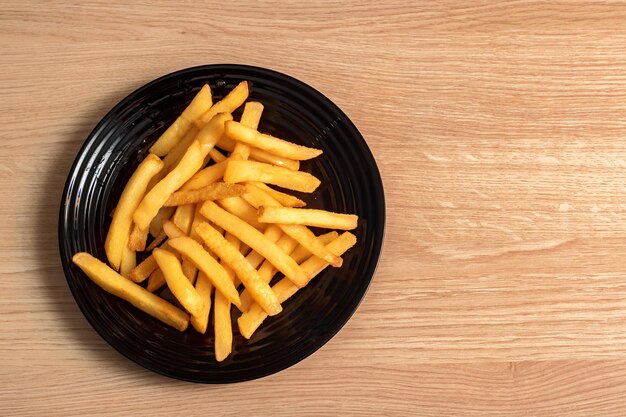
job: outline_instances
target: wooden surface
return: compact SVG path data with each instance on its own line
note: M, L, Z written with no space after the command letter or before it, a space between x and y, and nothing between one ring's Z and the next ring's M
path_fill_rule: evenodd
M0 282L0 415L74 415L367 416L622 416L626 414L626 6L624 2L466 2L282 2L143 2L127 7L120 2L27 2L4 0L0 6ZM111 107L132 90L162 74L193 65L229 62L259 65L288 73L319 89L343 109L363 133L377 159L385 184L388 212L386 242L377 275L361 307L343 330L320 351L292 368L261 380L229 386L202 386L171 380L143 370L114 351L95 333L74 304L60 267L56 237L59 198L69 167L88 132Z

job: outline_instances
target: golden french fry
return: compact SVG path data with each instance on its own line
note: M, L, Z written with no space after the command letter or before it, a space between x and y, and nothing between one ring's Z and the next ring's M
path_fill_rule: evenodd
M249 339L257 328L260 326L267 316L264 310L254 303L248 311L240 316L238 320L238 325L240 332L245 338ZM356 237L349 232L345 232L326 246L328 250L340 256L356 243ZM297 287L287 279L283 279L271 288L281 302L284 302L299 290ZM311 279L319 274L323 270L330 264L321 259L313 256L301 264L302 268L307 272Z
M225 128L225 122L232 121L232 115L228 113L219 113L214 116L199 132L196 137L196 140L200 143L202 150L203 158L207 156L222 136Z
M257 229L262 230L268 226L257 221L257 210L241 197L233 197L218 200L217 202L219 205L230 213L238 217Z
M224 181L234 183L253 181L256 182L268 183L293 190L310 193L316 190L320 183L319 179L308 173L300 171L292 171L288 169L264 163L254 161L230 160L224 174Z
M216 149L214 147L209 153L210 158L217 163L219 163L224 161L228 158Z
M200 315L204 307L204 303L202 299L187 277L183 273L181 265L177 257L172 253L164 249L156 248L153 252L156 261L165 278L168 287L177 299L186 310L193 315ZM171 240L169 245L174 247Z
M229 301L238 306L240 305L239 295L232 281L227 275L223 268L207 251L202 248L202 245L190 237L182 236L183 237L173 238L168 241L169 246L191 261L196 267L206 274L218 291L222 293Z
M300 165L299 161L275 155L258 148L251 147L250 150L248 159L250 159L286 168L294 171L298 171ZM233 152L235 147L238 142L226 136L222 136L220 140L215 146L230 152ZM212 158L217 162L221 162L227 158L220 153L216 158Z
M287 277L297 285L306 282L307 278L304 272L291 257L286 254L274 243L269 240L258 230L236 216L233 215L218 206L214 202L208 201L201 206L200 212L208 219L226 230L248 245L254 250L262 255Z
M125 245L122 256L122 261L120 267L120 273L123 277L128 278L130 273L136 266L136 252L132 250L126 245Z
M291 142L258 132L257 130L243 125L243 124L233 121L227 121L225 128L225 135L237 141L243 142L253 147L261 149L276 155L296 160L306 160L314 158L322 154L321 150L298 145Z
M186 313L136 284L120 275L112 269L88 253L81 252L74 255L72 259L75 264L95 283L106 291L125 300L148 314L169 325L183 331L188 327L189 317Z
M291 253L291 257L299 264L313 255L306 247L300 245ZM317 236L317 238L321 244L326 245L340 236L337 231L331 231L324 234Z
M215 104L205 112L199 120L199 124L207 124L213 117L219 113L231 113L243 104L247 98L249 93L247 80L240 83L221 100Z
M123 191L112 219L105 242L105 250L108 260L115 270L119 270L122 259L122 254L126 245L127 247L132 223L132 217L134 212L144 196L147 186L152 177L160 171L163 167L163 162L157 157L153 155L148 155L140 164L127 183Z
M157 269L150 274L146 288L148 291L152 293L156 291L164 285L165 285L165 278L162 272L157 265Z
M260 102L248 102L245 106L240 122L245 126L255 129L257 129L264 107ZM235 159L247 160L250 154L250 146L242 142L237 142L232 152L231 157Z
M152 189L156 183L157 183L169 173L178 163L188 148L195 139L199 131L193 126L174 147L163 159L164 167L158 174L153 177L148 187L148 190Z
M134 251L145 251L146 243L149 231L147 226L145 229L141 229L135 224L130 234L128 242L128 248Z
M280 224L279 226L283 231L309 250L312 253L328 262L335 267L340 267L342 263L342 259L329 251L321 244L319 240L306 226L300 225L290 225ZM256 187L250 184L246 184L247 191L243 198L256 208L263 206L273 206L280 207L280 204L268 194Z
M155 261L153 255L150 255L134 268L132 270L129 274L130 279L137 283L141 283L151 275L154 271L158 269L158 266Z
M298 224L316 227L343 230L354 230L357 226L358 220L358 216L349 214L341 214L323 210L311 209L264 206L261 206L258 211L258 220L263 223Z
M248 263L240 252L235 248L216 230L207 223L201 223L196 229L206 245L218 256L234 270L245 287L250 290L251 294L257 303L270 315L278 314L282 309L271 289L268 284L262 282L256 270Z
M215 338L214 349L217 362L223 361L232 351L232 340L233 338L230 311L230 303L224 295L220 292L216 290L215 294L214 315L214 330ZM235 249L239 250L241 242L230 233L226 233L225 240L232 244ZM231 282L235 282L236 273L222 260L220 263L224 268Z
M198 141L194 141L189 147L180 161L172 171L164 178L155 185L145 196L133 214L133 219L136 225L141 229L148 228L151 221L156 215L158 211L173 192L179 188L197 172L201 166L203 158L200 145Z
M149 228L150 233L153 237L157 237L161 233L162 229L162 225L163 221L169 219L175 211L176 207L162 207L154 218L151 222Z
M227 162L223 161L203 169L199 171L182 186L180 190L185 191L199 189L210 185L218 181L222 178L224 173L227 166Z
M155 248L162 244L167 238L167 235L162 229L160 233L157 237L156 236L153 240L146 248L146 251L150 252L151 251Z
M245 191L245 187L239 184L234 184L221 182L217 182L200 189L178 191L172 194L165 203L165 206L176 206L196 203L208 200L214 200L241 196Z
M191 102L178 118L174 122L151 147L150 152L158 156L164 156L170 151L187 132L191 128L193 123L203 114L211 108L212 104L211 92L209 86L205 84L200 90Z
M306 203L296 197L279 191L272 188L261 182L252 182L252 185L264 191L285 207L302 207L306 206Z
M186 236L185 232L176 225L173 221L167 220L163 223L163 229L167 235L169 239L173 239ZM168 244L169 246L169 242L168 240Z
M178 206L171 220L176 226L182 230L185 235L189 234L194 215L195 209L195 205L191 204L184 205Z
M197 278L196 285L196 290L204 302L204 307L201 313L196 316L191 316L191 323L195 330L202 334L205 334L208 325L208 321L211 305L211 299L213 286L211 282L204 273L200 271Z
M276 243L280 239L283 234L282 230L278 226L272 225L265 230L264 235L269 241ZM256 268L264 261L264 256L253 250L248 253L246 260L250 263L252 267Z

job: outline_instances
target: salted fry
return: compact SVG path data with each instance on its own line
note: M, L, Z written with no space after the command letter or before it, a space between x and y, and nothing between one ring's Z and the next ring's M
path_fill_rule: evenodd
M299 264L313 255L305 246L299 245L291 254L292 258ZM321 244L326 245L340 236L337 231L331 231L324 234L317 236L317 238Z
M132 223L132 217L134 212L140 203L145 193L148 184L152 177L160 171L163 167L163 162L157 157L153 155L148 155L140 164L127 183L123 191L113 216L111 223L105 242L105 250L108 260L115 270L119 270L122 259L122 255L125 246L127 246Z
M195 209L195 205L191 204L184 205L178 206L171 220L176 226L182 230L185 235L189 234L194 215Z
M306 203L294 196L281 192L270 187L263 183L259 182L252 182L251 184L260 189L264 191L277 201L284 207L302 207L306 206Z
M130 273L136 266L136 252L128 247L129 246L125 244L122 256L122 261L120 267L120 273L123 277L128 278Z
M175 211L176 207L162 207L158 212L151 222L149 228L150 233L153 237L157 237L161 233L162 229L162 225L163 221L169 219Z
M238 320L238 325L240 332L245 338L249 339L255 331L267 317L265 311L256 304L253 304L248 311L240 316ZM342 235L326 246L328 250L340 256L356 243L356 237L349 232L344 232ZM271 288L276 296L277 296L281 303L285 301L298 291L298 287L294 286L289 280L284 278ZM328 263L321 259L314 256L302 263L302 267L312 279L328 266Z
M319 240L306 226L300 225L290 225L280 224L279 226L283 231L309 250L312 253L328 262L335 267L340 267L342 264L342 259L329 251L321 244ZM250 184L246 184L247 193L242 197L257 209L262 206L273 206L280 207L280 204L268 194L256 187Z
M258 211L258 220L263 223L298 224L315 227L344 230L354 230L357 226L358 220L358 216L349 214L341 214L323 210L265 206L261 206Z
M187 277L183 273L179 259L172 253L164 249L157 248L153 252L156 261L165 278L168 287L177 299L186 310L193 315L200 315L204 307L204 304L202 299ZM170 246L173 246L170 240Z
M179 309L136 284L120 275L112 269L88 253L81 252L74 255L72 259L75 264L95 283L106 291L116 296L121 298L150 315L180 331L184 331L188 326L189 320L188 314Z
M222 136L225 128L225 122L232 121L232 115L228 113L219 113L214 116L199 132L196 137L196 140L200 143L202 150L203 158L207 156Z
M136 251L141 251L145 250L146 244L147 239L149 231L147 226L145 229L141 229L135 224L133 228L129 237L128 244L129 249Z
M263 105L258 102L248 102L245 106L240 122L243 125L255 129L257 129L263 110ZM237 142L232 152L231 157L235 159L247 160L250 154L250 146L243 142Z
M228 165L224 174L224 181L234 183L253 181L272 184L292 190L310 193L316 190L320 183L319 179L308 173L300 171L292 171L288 169L259 162L251 161L229 160Z
M154 259L153 255L150 255L134 268L132 270L129 274L130 279L137 283L141 283L151 275L159 267Z
M231 317L230 312L230 303L226 297L220 292L216 290L215 294L214 315L214 330L215 338L214 349L217 362L223 361L232 351L232 342L233 338ZM230 233L226 233L225 240L232 244L235 249L239 250L241 242ZM236 275L234 271L222 260L220 263L224 268L230 280L234 283Z
M211 108L212 104L211 92L209 86L205 84L200 90L191 102L178 118L173 123L150 148L150 152L158 156L164 156L173 148L192 126L195 121Z
M275 296L268 284L262 282L256 270L248 263L240 252L235 248L216 230L207 223L201 223L196 229L198 233L209 248L233 269L243 284L250 292L257 303L270 315L278 314L282 309Z
M247 81L242 81L221 100L215 104L203 114L199 121L200 124L208 123L217 113L231 113L243 104L248 97L249 92Z
M300 162L296 160L291 159L275 155L258 148L251 147L249 153L249 159L274 165L286 168L295 171L299 171ZM216 145L218 148L231 152L233 152L237 143L240 143L224 135ZM227 158L220 153L219 155L214 155L218 158L212 158L217 162L221 162Z
M272 225L265 230L264 235L267 239L275 243L280 239L283 234L282 230L278 226ZM264 257L259 253L253 250L247 254L246 259L251 265L252 267L256 268L264 261Z
M152 220L168 198L174 192L179 188L197 172L201 166L203 158L199 142L195 140L189 147L183 157L174 169L164 178L155 185L145 196L133 214L133 219L136 225L142 229L147 228Z
M165 278L162 272L157 265L157 269L150 274L146 288L150 292L155 292L165 284Z
M257 130L243 125L243 124L233 121L226 122L225 135L237 141L243 142L253 147L261 149L276 155L296 160L306 160L314 158L322 154L321 150L298 145L291 142L258 132Z
M244 185L219 182L198 189L174 192L165 203L165 206L176 206L196 203L209 200L214 200L241 196L245 191Z
M224 269L200 244L190 237L183 236L178 238L170 239L167 243L184 257L188 259L209 278L214 286L230 301L235 305L240 306L240 302L238 293L232 281L228 277Z
M213 286L211 282L201 270L198 274L195 288L204 302L203 310L196 316L191 316L191 323L195 330L202 334L205 334L208 324L208 318L211 306L211 299Z
M200 212L208 219L231 233L243 242L247 244L254 250L262 255L287 277L298 286L307 281L306 275L293 259L286 254L274 243L269 240L258 230L239 218L231 214L218 206L214 202L208 201L202 205Z
M218 200L217 203L223 208L232 214L238 217L257 229L262 230L268 226L257 221L257 209L252 206L240 197L233 197Z
M227 162L224 161L205 168L199 171L182 186L181 189L183 191L199 189L210 185L218 181L223 177L225 170L227 166Z

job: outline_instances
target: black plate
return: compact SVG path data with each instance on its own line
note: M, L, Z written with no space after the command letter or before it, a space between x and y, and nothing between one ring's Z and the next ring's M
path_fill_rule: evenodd
M271 70L241 65L210 65L186 69L164 76L138 89L115 106L94 129L79 152L69 174L62 197L59 224L59 239L61 259L69 286L82 312L97 332L112 346L125 356L146 368L167 376L190 381L208 383L223 383L249 380L275 373L300 361L321 347L337 333L357 308L373 277L382 247L385 222L385 207L382 181L374 159L363 138L350 120L338 107L316 90L293 78ZM320 208L359 215L358 244L344 255L344 265L341 269L328 268L305 288L285 303L283 313L266 320L248 342L235 329L233 354L221 364L214 360L212 329L202 336L190 328L182 333L164 324L100 289L71 263L72 254L81 251L90 252L102 260L106 259L103 244L110 220L109 216L126 182L152 143L182 110L204 83L209 83L216 101L243 79L252 83L250 99L262 102L265 108L259 130L309 146L323 149L323 156L302 164L301 169L310 172L323 181L316 193L302 196L311 208Z

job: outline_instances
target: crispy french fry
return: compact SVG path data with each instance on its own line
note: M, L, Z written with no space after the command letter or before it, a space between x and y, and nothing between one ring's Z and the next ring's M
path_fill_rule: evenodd
M167 220L163 223L163 229L167 235L169 239L173 239L186 236L185 232L176 225L173 221ZM169 246L169 242L168 240L168 244Z
M136 266L136 252L132 250L126 244L122 256L122 261L120 267L120 273L123 277L128 278L130 273Z
M196 137L196 140L200 143L202 150L203 158L207 156L222 136L224 132L225 122L232 121L232 115L228 113L219 113L214 116L199 132Z
M176 206L196 203L209 200L214 200L241 196L245 191L245 187L239 184L234 184L221 182L217 182L202 188L184 191L180 191L173 193L165 203L165 206Z
M231 113L243 104L247 98L249 93L247 81L243 81L227 94L223 99L216 103L209 109L205 112L199 120L199 124L207 124L217 113Z
M166 233L162 230L161 230L160 234L154 238L152 242L146 247L146 251L150 252L155 248L162 244L167 238L167 237Z
M196 289L201 298L203 299L204 305L202 312L195 316L191 316L191 323L195 330L202 334L205 334L208 324L208 319L210 311L213 285L206 275L201 271L199 271L196 283Z
M148 191L151 189L162 179L177 165L188 148L195 139L199 131L193 126L174 147L163 159L164 167L158 174L153 177L148 187Z
M151 222L149 227L150 233L153 237L157 237L161 233L162 229L162 225L163 221L169 219L175 211L176 207L162 207L158 212Z
M88 253L81 252L74 255L72 259L75 264L95 283L103 289L108 292L127 301L148 314L169 325L183 331L188 327L189 317L186 313L165 301L136 284L120 275L112 269Z
M204 307L204 303L202 299L187 277L183 273L181 265L178 259L173 253L163 249L157 248L153 252L156 261L165 278L167 284L170 290L185 309L193 315L200 315ZM168 244L173 247L172 243L175 239Z
M191 204L184 205L178 206L171 220L176 226L182 230L185 235L189 234L194 215L195 209L195 205Z
M233 215L218 206L214 202L208 201L201 206L200 212L208 219L226 230L248 245L254 250L262 255L287 277L297 285L304 283L307 279L306 275L293 259L286 254L274 243L269 240L258 230L236 216Z
M171 247L188 259L209 278L218 291L222 293L230 301L235 305L240 306L240 302L238 293L233 283L229 278L221 265L206 251L202 247L202 245L193 239L185 236L171 239L167 242Z
M250 290L251 294L257 303L270 315L278 314L282 309L271 289L267 284L262 282L256 270L248 263L240 252L235 248L216 230L207 223L201 223L196 229L206 245L218 256L234 270L245 287Z
M240 316L238 320L238 325L240 332L245 338L249 339L257 328L262 324L267 315L260 306L253 304L248 311ZM356 243L356 237L349 232L344 232L342 235L326 246L332 252L340 256ZM281 302L284 302L299 290L297 287L287 279L283 279L271 288ZM319 258L313 256L302 263L302 267L308 274L312 278L316 276L324 269L328 266L328 263Z
M230 303L226 297L220 292L216 290L215 294L214 315L214 330L215 338L214 349L217 362L223 361L232 351L232 339L233 339L231 318L230 313ZM239 250L241 242L230 233L226 233L226 241L232 244L235 249ZM234 283L236 275L234 271L222 260L220 263L224 268L230 280Z
M253 147L261 149L276 155L296 160L306 160L314 158L323 153L320 150L299 145L269 135L260 133L255 129L243 125L243 124L233 121L226 122L225 135L237 141L243 142Z
M228 158L226 156L221 153L221 152L214 148L209 152L209 154L210 158L217 163L219 163L224 161Z
M264 235L267 239L275 243L280 239L283 234L282 230L278 226L272 225L265 230ZM253 250L247 254L246 259L251 265L252 267L256 268L264 261L264 256Z
M146 243L149 231L147 226L145 229L141 229L135 224L130 234L128 242L128 246L130 250L137 251L145 251Z
M313 255L305 246L299 245L291 254L292 258L299 264ZM331 231L324 234L317 236L317 238L321 244L326 245L340 236L337 231Z
M255 129L257 129L264 107L260 102L248 102L245 106L240 122L245 126ZM247 160L250 154L250 147L248 144L241 142L237 142L232 152L231 158L236 159Z
M150 274L146 288L150 292L155 292L165 284L165 278L162 272L157 265L157 269Z
M193 123L203 114L211 108L212 104L211 92L209 86L205 84L200 90L191 102L178 118L173 123L150 148L150 152L158 156L164 156L170 151L187 132L191 128Z
M279 248L289 255L293 252L298 245L298 243L288 235L283 235L276 243ZM263 281L269 284L276 271L272 264L266 260L265 260L259 270L259 275ZM254 301L249 293L244 290L239 298L245 297L246 301L242 301L242 311L246 312Z
M254 160L286 168L295 171L299 171L300 162L296 160L291 159L275 155L258 148L250 147L249 159ZM215 146L230 152L233 152L235 147L238 142L226 136L222 136L220 140ZM221 154L215 156L218 158L212 158L217 162L222 162L226 157Z
M354 230L357 226L358 220L358 216L349 214L341 214L323 210L311 209L262 206L258 209L258 220L263 223L298 224L316 227L343 230Z
M124 189L114 213L108 233L105 242L105 250L108 260L115 270L119 270L122 259L122 255L125 246L127 246L132 223L132 217L135 210L142 200L148 184L152 177L160 171L163 167L163 162L157 157L153 155L148 155L140 164L129 180Z
M292 171L288 169L264 163L254 161L230 160L224 174L224 181L234 183L253 181L272 184L293 190L310 193L316 190L320 183L319 179L308 173L300 171Z
M227 166L227 162L223 161L203 169L199 171L181 187L181 191L185 191L199 189L210 185L218 181L222 178L224 173Z
M288 225L280 224L279 226L283 231L309 250L312 253L328 262L335 267L340 267L342 263L342 259L329 251L320 243L318 238L305 226L301 225ZM243 198L256 208L263 206L273 206L280 207L280 204L268 194L251 184L246 184L247 191Z
M142 229L147 228L152 220L168 198L174 192L179 188L198 171L202 164L203 157L200 145L198 141L194 141L189 147L180 161L172 171L164 178L155 185L145 196L133 214L133 219L136 225Z
M238 217L257 229L262 230L268 226L257 221L257 210L243 199L240 197L233 197L218 200L217 202L219 205L230 213Z
M129 273L129 278L137 283L141 283L151 275L158 267L154 259L153 255L149 255Z
M272 188L261 182L252 182L252 186L253 185L260 189L264 191L285 207L302 207L306 206L306 203L296 197L279 191Z

